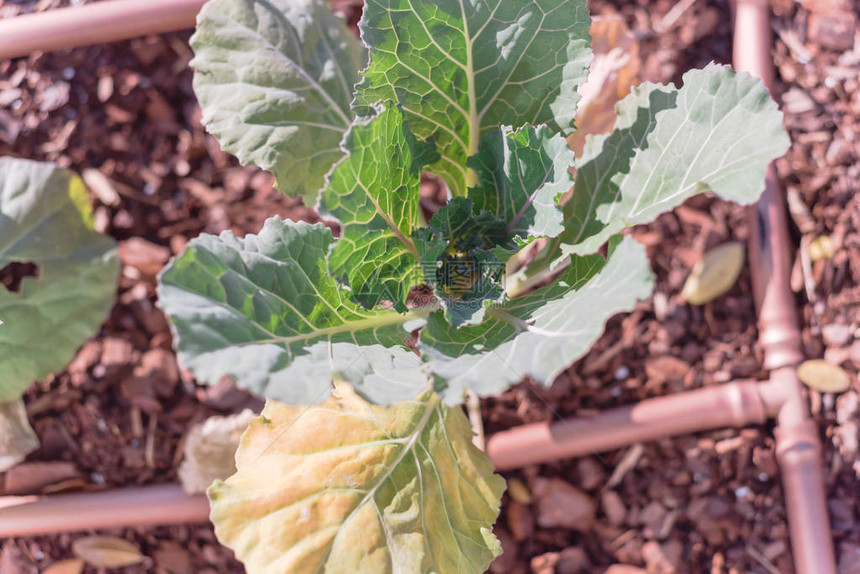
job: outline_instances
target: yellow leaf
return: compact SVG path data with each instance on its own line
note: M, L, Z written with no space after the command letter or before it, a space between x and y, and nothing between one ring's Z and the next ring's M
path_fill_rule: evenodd
M432 391L390 407L373 406L359 397L348 384L339 383L326 403L309 407L293 406L269 400L260 418L254 419L243 436L236 457L238 472L224 482L216 481L208 491L218 540L233 549L251 574L263 572L300 574L322 571L356 574L440 572L481 573L502 550L490 529L497 516L505 481L493 473L491 462L472 443L472 430L461 408L446 407Z
M72 544L72 549L74 553L88 564L100 568L118 568L137 564L146 560L137 547L123 539L111 536L89 536L75 540Z
M824 360L818 359L806 361L799 366L797 370L798 378L809 387L823 393L840 393L845 391L852 385L849 376L843 369Z
M743 244L739 242L729 242L718 246L707 252L699 262L695 265L682 290L681 297L691 304L696 305L703 305L715 299L731 289L736 282L743 268L745 260L745 249Z

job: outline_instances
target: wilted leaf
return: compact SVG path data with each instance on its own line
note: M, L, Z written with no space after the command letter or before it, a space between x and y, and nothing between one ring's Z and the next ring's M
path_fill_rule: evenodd
M281 190L290 195L302 195L311 206L329 168L344 155L339 145L353 118L350 106L359 71L366 63L366 52L359 41L350 34L342 20L332 15L324 0L212 0L204 5L198 17L197 30L190 40L195 56L190 65L195 71L194 90L203 110L203 122L216 137L224 149L236 155L243 164L255 165L273 172Z
M502 550L490 529L498 514L504 480L493 474L491 462L471 443L472 429L461 409L445 407L432 392L391 407L375 407L363 401L346 385L340 384L327 401L317 407L290 406L270 400L261 417L252 422L237 453L237 474L209 488L213 522L220 541L234 550L250 572L332 572L355 573L400 572L481 573Z
M623 18L617 15L594 17L590 25L591 45L593 56L587 80L579 88L580 99L575 119L576 131L568 137L569 146L577 156L581 155L587 135L606 133L613 129L616 118L615 107L618 101L626 96L637 82L641 65L638 41L628 28Z
M512 478L508 480L508 492L512 499L524 505L528 505L532 503L533 499L531 492L523 482L517 478Z
M743 268L745 260L745 246L739 242L727 242L708 251L695 265L686 281L680 296L689 303L695 305L703 305L712 301L730 290L736 282Z
M233 377L240 386L264 396L307 405L327 395L332 380L345 380L355 385L359 394L375 402L387 403L412 397L429 384L418 357L404 344L412 329L422 326L429 310L415 310L402 315L391 309L363 310L350 300L350 294L331 277L325 257L333 240L330 230L320 224L284 221L276 217L267 220L260 234L239 238L227 231L218 236L200 235L165 269L160 278L159 303L170 318L180 364L211 385L225 375Z
M205 493L206 489L217 479L222 480L235 473L235 454L242 434L256 414L248 408L240 413L227 416L213 416L193 426L187 436L184 446L184 457L178 471L179 478L185 492L191 494Z
M602 332L607 319L618 312L631 310L637 301L649 296L653 287L653 279L643 246L626 237L610 253L608 260L599 255L573 258L571 265L550 285L487 310L484 321L479 325L454 328L438 314L431 315L426 328L420 334L419 347L433 372L446 382L438 389L448 403L460 402L467 388L481 395L496 394L527 376L548 386L556 376L587 351Z
M140 563L146 560L137 547L123 539L111 536L87 536L73 541L72 546L73 553L90 565L99 568L120 568ZM118 513L123 509L117 509Z
M82 574L84 566L84 561L78 558L72 558L55 562L44 571L43 574Z
M356 300L366 308L372 308L383 300L391 301L400 312L406 311L405 301L411 286L420 282L421 275L417 265L419 255L410 236L419 225L422 217L419 208L419 186L422 166L436 157L429 145L417 141L404 123L401 111L395 106L389 106L370 121L356 123L347 135L345 148L349 155L332 171L320 202L321 212L337 219L341 224L342 233L329 258L331 270L335 277L346 280Z
M39 440L29 423L26 411L22 400L18 398L7 402L0 402L0 472L6 471L24 460L26 456L40 447Z
M798 378L809 387L823 393L840 393L848 390L851 386L851 381L848 374L840 367L819 359L804 361L797 369Z
M370 48L370 63L357 90L357 105L363 109L385 99L399 102L415 135L435 142L442 158L428 169L446 180L454 196L464 195L469 181L465 167L467 157L476 154L480 137L499 126L547 123L565 135L570 132L578 98L576 88L584 81L591 56L588 46L589 16L585 0L507 2L500 0L478 0L467 3L453 0L368 0L359 24L363 38Z
M23 277L18 293L0 286L0 347L3 351L0 361L0 402L15 399L32 383L65 366L72 358L77 348L96 331L113 304L119 267L115 241L94 231L90 205L83 182L78 176L49 164L10 158L0 158L0 270L10 264L32 262L38 267L38 277Z
M712 64L701 70L691 70L684 75L682 88L642 83L619 103L617 124L613 133L588 138L582 155L576 162L577 173L573 196L564 204L565 230L559 239L564 253L586 254L596 252L609 238L628 226L647 223L696 194L710 191L723 198L746 204L756 201L764 188L764 173L769 162L784 153L789 143L780 112L759 79L724 66ZM739 134L739 126L752 126Z

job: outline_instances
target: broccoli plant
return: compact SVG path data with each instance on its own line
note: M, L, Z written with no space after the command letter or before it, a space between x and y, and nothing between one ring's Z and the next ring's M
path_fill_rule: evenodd
M243 437L234 476L209 488L217 534L252 571L269 572L481 572L501 550L491 531L504 483L471 440L471 430L459 405L467 393L492 396L526 377L546 385L590 348L611 315L629 310L652 291L653 279L643 248L622 231L649 221L703 191L746 204L759 198L767 164L789 146L780 113L759 80L717 64L685 74L682 86L642 84L619 103L613 132L588 138L578 158L565 141L573 133L578 94L590 64L589 17L585 0L368 0L360 24L361 42L318 0L212 0L203 8L193 40L196 91L208 130L244 163L273 171L281 192L302 198L340 226L338 238L325 226L270 218L258 235L200 236L163 271L159 302L170 318L180 363L208 384L228 375L246 389L272 399ZM421 172L439 175L451 193L449 202L426 221L418 204ZM535 240L542 240L537 256L513 277L504 272ZM537 278L550 282L534 290L519 288Z

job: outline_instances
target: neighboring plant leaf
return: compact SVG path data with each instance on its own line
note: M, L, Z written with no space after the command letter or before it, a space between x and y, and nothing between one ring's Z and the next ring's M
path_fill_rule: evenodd
M40 447L39 439L30 425L22 399L18 398L5 402L0 402L0 473L4 472L21 462L31 453Z
M576 131L568 137L568 143L578 158L581 154L586 140L586 136L610 132L614 127L616 119L616 103L629 94L632 87L637 84L641 63L638 40L628 28L623 17L619 15L595 16L590 25L591 46L593 57L586 82L580 86L578 91L581 98L578 104L575 120Z
M389 408L375 407L361 400L348 385L339 384L329 400L318 406L289 406L271 400L243 437L237 455L237 474L209 488L213 522L220 541L234 550L250 572L288 572L293 573L334 572L374 574L378 572L433 572L482 573L502 549L490 530L498 514L504 479L493 474L492 463L471 443L472 429L461 409L445 407L432 391Z
M203 110L203 123L226 150L236 155L243 164L255 165L273 172L280 190L289 195L303 195L307 205L313 205L318 191L323 187L325 174L343 155L339 145L353 118L350 108L354 86L367 59L366 52L359 41L350 34L342 20L331 13L323 0L211 0L204 5L198 17L197 30L190 40L195 56L190 65L195 69L194 90Z
M185 437L183 450L184 456L178 470L178 475L184 491L189 494L205 493L206 489L216 480L224 480L236 472L235 455L242 434L256 415L252 410L246 409L240 413L227 416L211 416L201 423L194 425Z
M821 359L816 359L803 362L797 369L798 378L806 385L811 388L820 392L827 393L840 393L848 390L851 386L851 380L846 372L840 367Z
M334 276L348 283L355 299L366 308L372 308L384 300L392 301L398 311L406 312L406 300L410 287L421 282L420 270L417 266L419 254L410 236L420 225L419 192L421 169L426 162L435 160L436 155L428 145L417 141L404 123L402 114L396 106L389 106L371 120L354 124L346 137L345 149L349 155L333 169L321 198L321 212L337 219L341 224L341 236L330 254L329 263Z
M700 261L696 263L686 281L680 296L689 303L695 305L703 305L710 302L730 290L736 282L743 268L745 260L745 248L743 243L735 241L722 244L706 252Z
M607 319L616 313L632 310L635 302L648 297L653 287L653 279L643 246L626 237L610 254L608 261L599 255L573 258L572 263L553 284L488 310L481 325L453 328L438 314L432 315L420 335L419 346L434 373L444 381L439 389L447 403L460 402L467 388L481 395L496 394L527 376L542 384L549 385L555 377L586 352L602 332Z
M295 223L274 217L267 220L260 234L238 238L230 232L199 236L161 273L159 291L160 305L170 317L180 364L206 383L215 384L224 375L232 376L240 386L261 395L289 402L310 404L327 394L331 380L340 379L353 383L361 394L372 401L386 403L413 396L427 385L419 358L403 344L410 336L410 331L422 325L428 311L418 309L402 315L390 309L366 311L359 308L329 274L325 256L333 240L331 232L321 224ZM382 384L395 368L402 371L399 385Z
M693 70L684 74L683 88L645 84L636 88L618 106L619 115L614 133L588 139L582 158L577 161L577 173L573 196L564 206L566 231L559 237L565 253L587 254L596 252L610 237L628 226L650 222L694 195L710 191L723 198L746 204L756 201L763 190L765 170L770 161L782 155L790 143L782 125L782 115L759 79L712 63L702 70ZM740 134L738 126L750 126Z
M16 399L34 381L62 368L72 359L77 348L93 335L112 307L119 268L116 243L93 229L92 213L84 184L78 176L49 164L10 158L0 158L0 270L13 263L32 262L38 266L38 277L23 277L18 293L0 286L0 346L4 350L0 362L0 402Z
M506 231L525 240L537 236L553 237L562 232L562 213L557 201L558 197L569 191L574 182L568 169L574 164L574 157L563 137L552 132L546 125L535 127L528 125L516 130L506 126L490 133L482 139L477 155L469 159L468 165L477 173L478 184L469 190L469 196L478 210L486 210L499 215L506 223Z
M428 170L444 178L454 196L464 195L473 178L465 170L466 158L477 153L480 137L499 126L546 123L566 135L570 132L578 98L575 90L584 81L590 59L588 31L589 17L585 0L505 2L501 0L476 0L468 3L461 0L367 0L359 27L370 50L370 62L357 89L358 111L385 99L399 102L415 135L435 142L442 157Z
M136 546L125 540L114 536L88 536L72 541L72 549L75 555L82 559L88 564L97 568L120 568L137 564L147 560ZM117 508L116 512L122 512L123 508Z

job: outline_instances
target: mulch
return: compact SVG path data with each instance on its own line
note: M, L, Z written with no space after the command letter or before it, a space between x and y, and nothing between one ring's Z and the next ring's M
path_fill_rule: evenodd
M155 274L198 233L257 232L269 215L316 222L314 211L274 191L269 174L241 166L200 128L200 111L191 89L187 32L0 62L0 154L50 161L88 175L97 227L120 241L123 266L117 303L98 335L84 345L68 369L34 385L25 397L28 413L43 446L27 463L46 463L64 479L47 491L90 490L175 481L183 438L191 425L211 415L235 412L260 402L225 382L209 389L176 367L166 320L155 306ZM787 525L770 426L678 437L504 474L520 484L505 496L496 530L506 552L490 568L495 573L792 572ZM794 146L775 166L791 203L794 238L806 254L815 238L828 236L833 256L807 262L798 254L794 280L806 354L842 365L852 376L854 388L839 396L810 394L823 443L832 532L842 573L860 572L860 504L858 444L860 343L853 340L860 324L860 212L858 142L860 45L851 27L858 6L839 0L797 3L774 0L775 58L779 76L774 96L783 106ZM646 245L658 280L654 295L629 315L614 317L593 350L547 389L525 382L481 404L488 433L526 423L587 414L653 397L741 378L764 378L748 270L729 293L703 308L686 305L677 298L687 274L702 251L728 240L745 240L749 234L744 208L701 196L632 234ZM727 3L710 0L683 3L683 11L667 0L601 0L592 4L592 13L621 13L641 42L644 80L679 83L685 69L731 60L731 18ZM218 544L209 524L109 530L135 544L152 562L123 571L177 574L243 572L229 551ZM7 540L0 551L0 573L36 573L71 554L71 543L85 532ZM0 17L65 5L65 1L0 2ZM558 524L548 500L568 505L581 518L574 524ZM354 1L339 1L356 20Z

